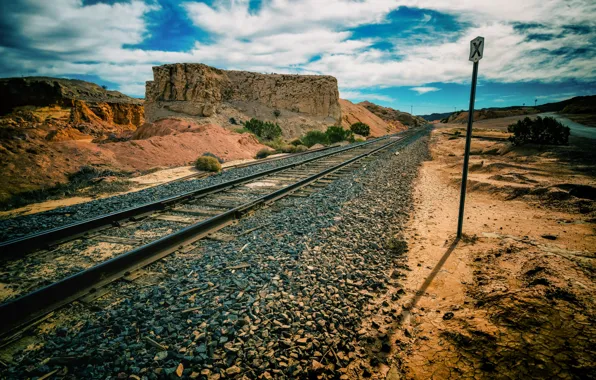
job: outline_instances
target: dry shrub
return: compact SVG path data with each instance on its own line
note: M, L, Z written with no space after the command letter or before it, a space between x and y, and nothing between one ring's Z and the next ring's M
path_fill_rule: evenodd
M220 163L216 158L212 157L202 156L197 159L195 163L195 167L199 170L211 172L217 172L221 171L222 168Z

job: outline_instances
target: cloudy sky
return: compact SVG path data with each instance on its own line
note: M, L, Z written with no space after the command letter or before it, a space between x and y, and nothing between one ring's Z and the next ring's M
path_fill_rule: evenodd
M133 96L144 97L144 82L152 79L151 66L179 62L201 62L221 68L283 73L327 74L338 78L341 96L354 101L368 100L410 112L412 105L415 114L450 111L467 107L472 64L468 60L469 41L479 35L485 37L486 45L480 71L477 107L489 107L551 102L579 95L596 94L596 2L592 0L230 0L191 1L152 0L12 0L0 2L0 77L39 75L76 78L94 81Z

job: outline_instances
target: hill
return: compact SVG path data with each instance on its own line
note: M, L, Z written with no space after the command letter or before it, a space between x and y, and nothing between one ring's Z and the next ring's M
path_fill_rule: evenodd
M415 116L408 113L399 111L392 108L380 106L375 104L368 101L365 101L357 104L364 107L377 116L386 122L391 125L404 125L408 127L413 127L420 126L426 124L426 120L418 116Z
M436 121L444 119L450 116L453 112L447 112L445 113L435 113L424 115L420 115L418 116L428 121Z
M596 115L596 95L591 96L580 96L558 102L548 103L532 107L515 106L505 107L497 107L475 110L474 116L474 120L480 120L515 116L535 114L543 112L556 112L567 115L570 118L580 122L587 122L589 125L592 118L585 115ZM461 110L453 113L437 113L421 116L429 121L438 120L447 123L466 123L468 118L468 111Z

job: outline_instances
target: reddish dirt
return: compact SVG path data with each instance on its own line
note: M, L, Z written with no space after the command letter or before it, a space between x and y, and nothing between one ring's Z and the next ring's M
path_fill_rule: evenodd
M123 170L143 170L158 166L178 166L188 164L204 153L209 152L227 161L240 159L253 158L258 150L265 148L252 134L247 133L239 134L213 124L199 125L191 121L180 119L165 119L152 124L145 124L136 131L134 136L141 139L123 142L102 144L101 149L116 157L118 162L114 165Z
M383 120L371 112L363 106L358 104L354 104L347 100L339 99L342 115L341 126L347 129L353 124L357 122L361 122L370 126L370 135L376 137L377 137L407 129L405 126L397 121L392 122L391 124Z

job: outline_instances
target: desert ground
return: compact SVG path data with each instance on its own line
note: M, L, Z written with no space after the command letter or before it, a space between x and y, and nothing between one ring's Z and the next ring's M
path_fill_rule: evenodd
M513 148L506 141L507 135L499 126L512 120L487 120L475 124L472 147L463 239L456 242L459 191L465 136L461 125L441 125L432 134L430 145L432 159L423 163L414 187L414 209L406 234L409 248L405 283L396 292L404 294L399 300L379 299L386 307L401 311L401 318L388 324L381 316L372 319L370 330L387 337L388 347L378 353L388 359L378 375L390 379L513 379L546 378L587 379L596 378L596 348L594 263L596 259L596 179L593 166L594 156L585 144L557 148L532 146Z

